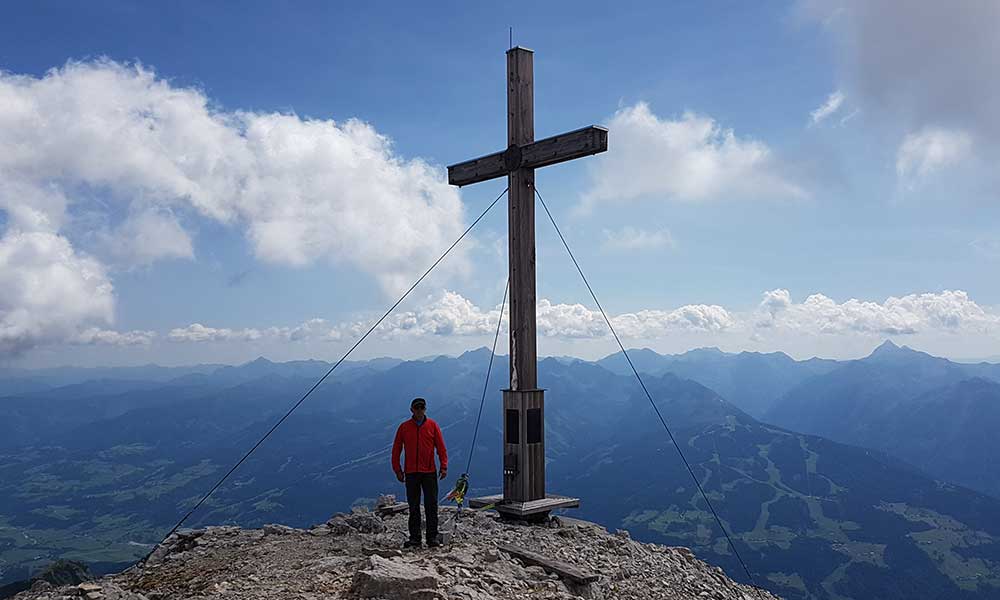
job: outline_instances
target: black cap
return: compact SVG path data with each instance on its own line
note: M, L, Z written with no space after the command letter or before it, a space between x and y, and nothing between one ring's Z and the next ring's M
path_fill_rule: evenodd
M411 408L415 408L420 407L426 408L426 402L424 398L418 397L411 400Z

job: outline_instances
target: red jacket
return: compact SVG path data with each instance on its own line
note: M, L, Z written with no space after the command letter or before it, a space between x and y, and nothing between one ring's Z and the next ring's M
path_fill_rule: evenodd
M437 471L434 459L434 451L436 447L442 470L446 470L448 462L447 452L441 430L436 422L430 418L426 418L422 425L418 425L414 419L410 418L401 424L397 430L392 449L392 467L395 473L433 473ZM400 467L400 453L405 449L405 470Z

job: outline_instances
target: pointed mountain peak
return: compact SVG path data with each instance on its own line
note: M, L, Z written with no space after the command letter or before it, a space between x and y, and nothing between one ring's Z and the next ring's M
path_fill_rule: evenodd
M934 358L925 353L913 349L905 345L901 346L894 343L890 340L886 340L874 350L865 360L890 360L905 359L919 357Z
M461 360L463 359L476 358L483 356L487 356L491 353L491 349L485 346L477 348L463 352L462 354L457 357Z
M868 357L888 356L900 353L904 349L887 339L876 348L872 352Z

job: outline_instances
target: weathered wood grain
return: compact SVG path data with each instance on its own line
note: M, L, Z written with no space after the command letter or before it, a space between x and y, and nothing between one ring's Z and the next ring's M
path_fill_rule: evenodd
M574 131L539 140L522 148L522 166L526 168L539 168L607 151L608 129L596 126L590 126Z
M520 168L508 174L509 194L508 206L510 302L510 390L537 388L536 341L536 303L534 189L534 169ZM524 146L532 142L534 133L533 112L533 52L522 48L513 48L507 52L508 66L508 145Z
M519 148L520 160L518 168L535 169L607 151L608 130L594 125L536 141ZM449 185L464 186L508 175L510 167L507 157L509 151L502 151L453 165L448 167Z
M463 186L504 176L508 174L504 158L505 152L501 151L472 160L448 166L448 180L450 185Z

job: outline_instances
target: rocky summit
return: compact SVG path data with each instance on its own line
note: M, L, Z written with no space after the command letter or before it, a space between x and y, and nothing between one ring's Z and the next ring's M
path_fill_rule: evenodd
M158 547L144 566L74 586L55 587L43 581L14 597L18 600L48 600L74 598L93 600L150 600L174 598L291 599L477 600L526 599L699 599L770 600L776 596L732 581L719 569L696 559L688 549L636 542L624 530L612 534L597 524L563 517L538 525L505 522L495 513L442 509L442 530L447 541L442 547L403 551L401 544L406 539L407 515L396 504L396 511L358 509L306 530L271 524L254 530L228 526L179 531Z

